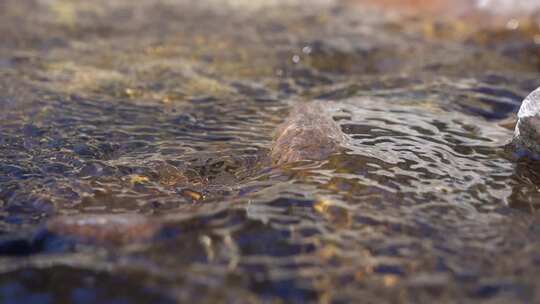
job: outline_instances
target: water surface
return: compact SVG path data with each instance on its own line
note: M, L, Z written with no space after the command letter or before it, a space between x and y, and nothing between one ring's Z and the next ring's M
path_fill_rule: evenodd
M405 16L357 1L315 1L308 6L299 1L131 1L6 0L0 4L0 260L0 303L71 303L279 302L457 302L490 301L534 302L539 300L540 246L538 208L539 164L519 158L505 147L513 133L508 125L524 97L540 84L539 23L496 19L480 30L467 21ZM316 100L325 101L348 139L344 151L323 160L272 166L268 159L273 132L294 104ZM42 234L41 226L54 216L63 215L139 213L166 224L167 230L154 240L130 244L85 243Z

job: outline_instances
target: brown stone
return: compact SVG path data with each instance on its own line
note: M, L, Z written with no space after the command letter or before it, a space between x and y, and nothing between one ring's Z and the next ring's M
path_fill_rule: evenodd
M274 164L282 164L305 160L321 160L326 158L330 155L339 152L343 147L342 145L346 139L346 137L339 126L333 119L323 102L313 102L309 103L302 103L294 107L291 111L288 117L277 129L271 152L271 158Z

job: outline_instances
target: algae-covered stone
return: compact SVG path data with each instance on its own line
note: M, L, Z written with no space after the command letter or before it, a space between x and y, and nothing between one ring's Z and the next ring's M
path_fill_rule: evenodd
M540 155L540 88L538 88L528 96L525 99L522 104L518 113L518 121L515 129L514 138L514 143L518 148L522 148L530 152Z

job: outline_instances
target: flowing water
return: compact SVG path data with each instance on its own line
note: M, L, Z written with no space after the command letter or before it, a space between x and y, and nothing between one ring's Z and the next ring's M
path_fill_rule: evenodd
M229 1L146 0L138 1L3 0L0 6L0 303L171 303L193 301L206 303L313 302L327 303L443 302L540 302L540 242L539 193L540 164L521 158L506 147L513 133L511 122L523 98L540 84L540 36L539 23L497 19L482 29L473 21L400 15L391 10L355 1ZM268 160L273 133L294 103L324 102L347 137L343 151L320 161L302 161L275 166ZM136 236L154 231L151 224L129 234L133 238L117 242L102 242L91 232L87 241L44 230L43 225L56 216L74 217L86 215L139 214L164 227L157 237L142 241Z

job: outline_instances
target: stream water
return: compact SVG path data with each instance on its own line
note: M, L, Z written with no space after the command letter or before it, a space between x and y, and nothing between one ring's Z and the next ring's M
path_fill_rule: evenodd
M393 11L391 1L381 7L357 1L229 1L146 0L132 1L3 0L0 4L0 294L1 303L175 303L179 302L270 303L292 302L355 303L540 302L540 216L540 163L520 158L506 147L512 136L512 121L524 97L540 85L540 22L529 14L509 17L479 16L434 18L430 6L427 15ZM302 161L275 166L268 159L273 133L294 104L315 100L326 103L347 138L343 151L320 161ZM64 216L136 214L166 227L149 241L137 238L153 225L141 227L119 242L101 242L95 234L84 240L68 237L69 231L43 231L49 220Z

